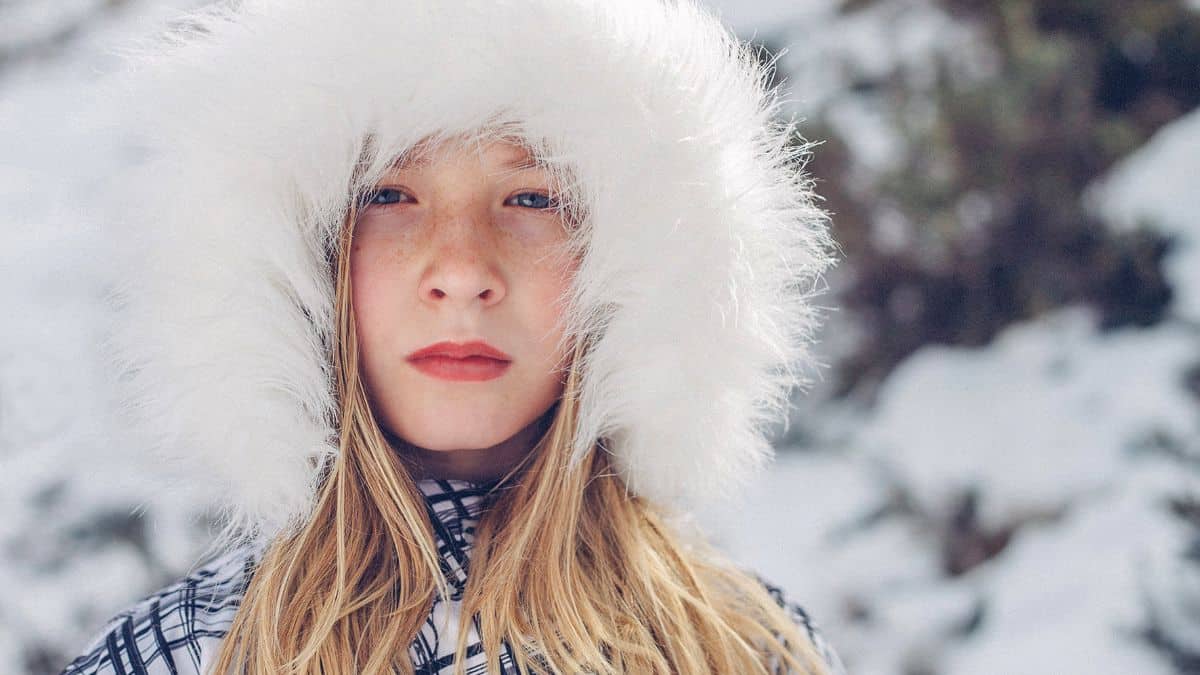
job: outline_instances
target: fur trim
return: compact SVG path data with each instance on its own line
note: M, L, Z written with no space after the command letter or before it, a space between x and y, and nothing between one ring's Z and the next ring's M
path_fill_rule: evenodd
M549 163L573 177L569 192L590 217L574 242L585 255L567 303L568 335L590 335L596 341L585 366L576 457L601 439L632 491L668 505L728 497L772 457L766 426L786 413L790 387L812 384L802 371L815 364L807 349L820 319L809 301L836 248L796 158L808 148L789 144L795 124L773 121L781 102L766 83L770 71L718 21L691 0L471 0L453 3L404 0L252 0L192 14L161 37L134 49L117 91L143 135L144 159L120 181L130 210L113 231L124 252L112 298L120 311L109 341L132 442L199 467L232 523L261 536L300 524L312 509L319 463L337 450L329 345L333 326L333 290L327 256L351 193L378 180L390 159L428 134L469 132L500 120L512 125Z

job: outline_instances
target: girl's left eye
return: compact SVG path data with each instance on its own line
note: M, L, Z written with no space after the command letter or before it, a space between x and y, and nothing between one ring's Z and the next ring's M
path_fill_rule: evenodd
M525 207L536 209L550 209L557 205L556 201L547 195L536 192L524 192L516 195L509 199L506 203L516 202L515 205Z

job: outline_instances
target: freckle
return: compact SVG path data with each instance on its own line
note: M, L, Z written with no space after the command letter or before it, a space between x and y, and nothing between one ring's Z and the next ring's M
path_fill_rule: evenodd
M397 263L402 263L406 260L407 256L407 252L405 248L401 246L396 246L398 247L393 248L391 254L392 259Z

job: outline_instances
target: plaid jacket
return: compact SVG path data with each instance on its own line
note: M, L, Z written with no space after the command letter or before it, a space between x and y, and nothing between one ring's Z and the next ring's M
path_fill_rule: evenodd
M232 623L258 556L250 549L237 549L209 562L182 580L147 597L110 620L79 657L66 667L62 675L199 675L207 672L217 655L221 641ZM416 675L433 675L453 672L458 615L468 567L468 555L489 485L457 480L418 480L426 501L442 560L442 568L450 583L451 597L436 598L428 619L409 649ZM845 675L845 667L802 607L787 600L781 589L758 577L759 581L805 630L835 675ZM476 618L469 632L465 668L467 675L485 675L486 665ZM505 643L499 660L505 674L517 672L511 648Z

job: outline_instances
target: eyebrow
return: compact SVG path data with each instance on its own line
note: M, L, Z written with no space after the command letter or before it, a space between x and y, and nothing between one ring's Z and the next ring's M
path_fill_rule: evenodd
M542 163L538 162L535 158L529 157L518 157L502 163L502 167L509 169L520 170L529 169L542 168Z

